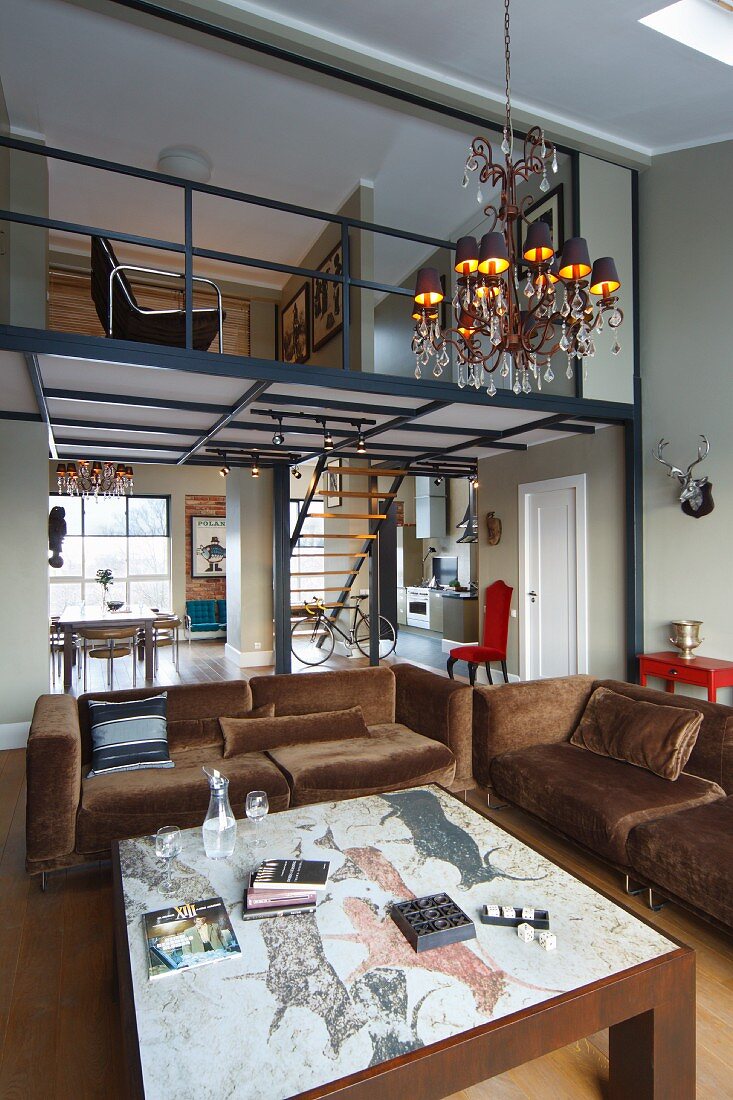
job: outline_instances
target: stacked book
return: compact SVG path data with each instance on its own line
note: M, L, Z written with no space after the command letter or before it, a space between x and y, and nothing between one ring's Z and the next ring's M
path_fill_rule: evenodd
M292 859L272 860L263 861L250 875L249 884L245 892L242 918L247 919L312 911L316 906L318 892L324 889L328 878L329 862Z

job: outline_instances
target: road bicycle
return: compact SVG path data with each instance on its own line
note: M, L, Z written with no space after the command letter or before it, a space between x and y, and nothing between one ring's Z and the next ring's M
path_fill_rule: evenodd
M353 610L352 620L347 633L335 621L326 616L323 602L314 597L312 603L305 603L305 616L295 621L291 629L291 650L296 659L304 665L315 666L326 662L333 653L337 634L351 651L354 644L365 657L370 657L370 619L361 609L360 605L365 596L354 596L354 604L344 606L344 610ZM396 646L396 631L391 622L380 614L379 621L379 654L380 660L392 653Z

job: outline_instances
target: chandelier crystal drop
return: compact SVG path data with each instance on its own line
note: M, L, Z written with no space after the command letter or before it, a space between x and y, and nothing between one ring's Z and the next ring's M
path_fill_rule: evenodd
M524 139L520 160L514 161L514 136L511 113L509 0L504 0L505 91L506 113L501 149L505 163L496 163L490 141L480 135L473 139L465 165L462 186L467 187L472 173L477 173L479 203L483 205L483 185L500 189L499 203L483 208L490 222L479 243L472 235L458 239L455 256L456 290L452 303L456 327L440 328L440 307L445 296L439 272L433 266L418 270L413 311L415 326L411 347L416 360L416 378L434 355L433 375L438 377L449 362L449 347L456 352L458 387L462 388L497 371L505 380L513 370L513 379L508 383L516 395L531 393L533 379L539 390L543 376L547 384L555 378L549 360L559 350L567 356L567 378L574 378L573 361L593 356L597 350L592 335L608 327L615 336L611 354L618 355L621 348L615 331L624 319L616 294L621 285L613 257L602 257L591 262L585 237L571 237L556 252L548 223L526 217L533 200L530 194L518 200L517 186L540 175L539 190L544 193L549 190L548 169L558 172L557 151L539 126L531 128ZM522 226L522 254L517 254L518 227ZM537 368L538 357L547 364L543 373ZM492 380L486 391L492 396L497 392Z
M134 473L132 467L107 461L78 460L77 462L59 463L57 467L57 485L59 494L89 498L131 496L134 490Z

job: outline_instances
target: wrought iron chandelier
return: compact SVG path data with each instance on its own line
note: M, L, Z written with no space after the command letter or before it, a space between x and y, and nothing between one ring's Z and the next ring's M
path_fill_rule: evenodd
M132 495L134 490L134 473L132 467L107 461L78 460L78 462L61 463L57 464L57 484L59 493L73 496L96 497L119 497Z
M613 257L601 257L591 264L586 240L582 237L568 238L557 255L548 224L539 220L530 223L526 215L535 198L530 194L518 201L517 184L540 174L539 191L549 191L548 167L557 172L557 151L539 126L531 128L524 139L521 159L515 162L510 89L510 31L509 0L504 0L505 94L506 109L502 145L504 164L495 163L490 142L480 135L473 139L465 165L462 186L467 187L472 173L478 173L478 204L483 204L482 184L500 188L499 206L487 205L482 211L491 221L479 244L472 235L458 239L455 257L457 288L452 303L456 327L443 329L440 322L441 305L445 296L439 272L434 266L418 270L414 299L412 350L416 358L415 375L419 379L432 362L432 376L439 377L450 363L449 347L456 350L458 387L486 385L490 397L498 391L493 377L497 368L504 380L513 375L513 393L527 394L554 380L552 357L557 351L567 354L567 378L574 378L574 362L596 355L595 337L607 326L613 332L624 320L615 292L621 287ZM522 221L527 226L521 257L517 247L517 228ZM616 336L611 351L616 356L621 349Z

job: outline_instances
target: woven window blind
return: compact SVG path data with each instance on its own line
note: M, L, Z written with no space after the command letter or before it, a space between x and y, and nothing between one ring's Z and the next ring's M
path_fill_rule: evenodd
M91 296L89 275L52 269L49 274L49 328L56 331L103 336L104 330L98 318ZM223 341L224 354L249 356L250 352L250 304L248 300L223 294L222 302L226 317L224 322ZM173 287L134 282L134 292L139 305L155 309L182 309L184 305L184 292ZM208 308L216 307L216 295L208 288L194 288L194 306ZM215 340L211 350L218 349Z

